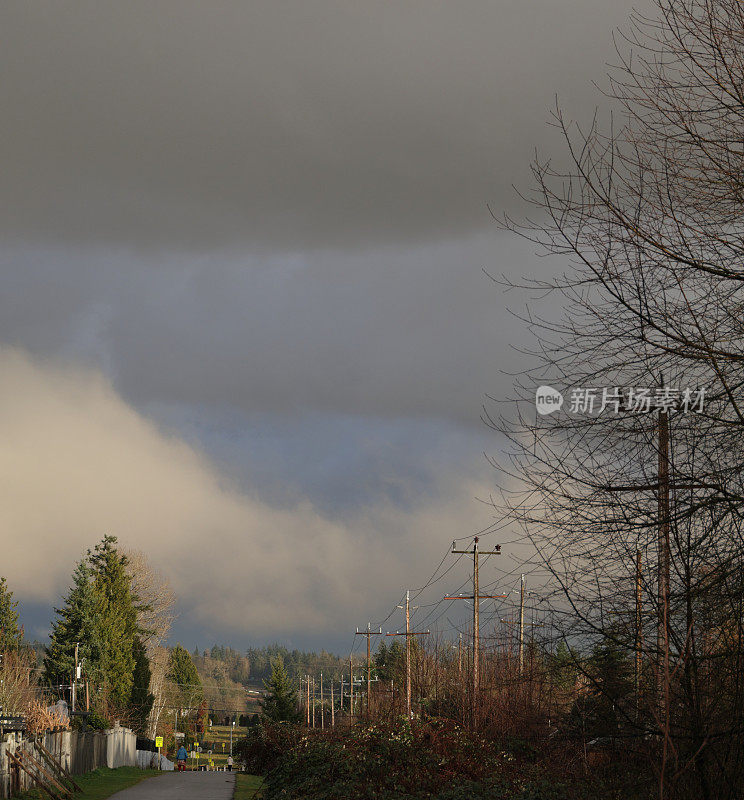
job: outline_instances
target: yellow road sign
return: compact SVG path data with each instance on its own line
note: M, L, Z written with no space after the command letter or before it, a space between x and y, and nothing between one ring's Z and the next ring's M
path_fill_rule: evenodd
M155 744L157 748L162 748L163 746L163 736L159 736L155 738Z

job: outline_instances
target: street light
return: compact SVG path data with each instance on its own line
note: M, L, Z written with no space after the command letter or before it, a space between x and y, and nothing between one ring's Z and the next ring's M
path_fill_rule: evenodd
M231 723L230 732L230 755L232 758L233 752L233 730L235 725L235 721L234 719Z

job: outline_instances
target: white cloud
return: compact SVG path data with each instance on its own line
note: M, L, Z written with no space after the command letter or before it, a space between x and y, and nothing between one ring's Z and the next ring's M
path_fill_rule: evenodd
M101 374L69 363L41 361L20 350L0 347L0 369L4 378L0 404L0 537L2 544L1 574L6 574L19 600L54 602L65 587L75 560L106 533L115 534L125 546L148 552L154 565L168 575L181 600L181 612L201 625L212 624L215 630L287 635L310 627L321 634L341 624L349 626L387 609L409 582L423 581L454 535L468 534L462 520L472 519L474 530L487 514L472 501L488 491L470 480L442 482L440 500L410 511L388 505L370 508L343 522L323 516L307 501L288 508L276 508L242 491L205 456L175 436L169 436L125 403Z

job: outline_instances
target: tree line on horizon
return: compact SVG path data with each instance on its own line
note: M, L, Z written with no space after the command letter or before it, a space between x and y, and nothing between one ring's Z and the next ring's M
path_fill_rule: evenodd
M197 668L202 676L218 679L224 679L247 686L252 683L258 685L271 677L274 662L280 658L289 676L294 679L306 674L322 670L335 677L348 670L348 657L338 656L324 650L318 652L292 649L277 643L273 643L260 647L249 647L243 652L226 645L214 645L201 651L197 646L191 654Z

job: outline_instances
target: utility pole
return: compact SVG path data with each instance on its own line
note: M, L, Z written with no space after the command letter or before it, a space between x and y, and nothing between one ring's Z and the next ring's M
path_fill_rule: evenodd
M520 606L519 629L519 672L520 676L523 675L524 659L524 610L525 588L525 578L524 574L521 574L520 589Z
M461 719L464 724L467 715L466 706L466 696L467 692L463 678L463 641L462 632L459 632L458 641L458 682L460 693L460 703Z
M334 695L334 687L332 678L330 682L331 698L331 723L332 727L335 727L335 718Z
M323 674L321 670L320 675L320 690L321 712L321 729L324 730L324 704L323 681Z
M355 635L362 635L367 637L367 716L367 720L371 719L370 709L371 687L371 647L370 638L372 634L379 635L383 634L381 628L376 632L371 631L371 626L368 621L367 630L359 632L358 627Z
M428 635L430 631L414 632L410 630L410 591L407 589L405 606L397 606L400 608L405 608L406 626L406 630L404 634L398 632L385 634L388 636L395 636L404 635L406 639L406 702L407 714L409 721L411 718L411 670L410 647L410 637L420 635Z
M507 625L517 625L519 630L518 639L519 674L522 675L523 671L524 657L524 628L528 626L532 629L536 627L543 627L543 623L534 623L534 608L533 611L533 621L529 622L524 622L524 600L528 594L532 594L522 587L520 594L520 615L518 620L506 619L500 619L501 623ZM534 641L534 636L531 636L531 641Z
M354 700L353 693L354 686L353 681L353 661L351 653L350 655L349 661L350 673L350 717L353 721L353 704Z
M658 419L658 446L659 450L658 469L658 511L659 521L658 544L658 610L657 645L660 656L659 683L659 693L665 721L665 730L668 725L669 705L668 701L669 679L669 606L670 584L670 488L669 459L669 413L660 409Z
M670 446L669 413L660 408L658 418L658 512L659 520L658 543L658 590L659 618L657 630L658 670L658 706L663 727L663 749L661 783L661 795L665 797L664 786L666 759L670 744L670 661L669 657L670 621L670 568L671 564L670 541ZM661 383L663 388L663 377Z
M525 599L528 594L535 594L531 592L527 592L526 587L525 575L521 573L520 590L519 636L518 642L519 648L518 652L519 658L519 674L523 676L524 668L524 645L525 641L524 634L525 623L524 621ZM533 632L535 627L542 627L542 624L536 624L534 621L534 606L532 609L532 621L527 623ZM503 623L512 624L506 620L502 620ZM534 637L531 633L531 642L534 642Z
M479 601L483 599L504 598L508 595L479 595L479 557L485 555L501 555L501 545L496 545L496 549L492 551L479 551L478 546L479 537L474 537L473 550L456 550L453 541L452 554L473 554L473 596L445 596L445 599L473 600L473 670L471 703L472 709L472 720L474 728L476 723L477 699L479 687Z
M314 730L315 726L315 679L313 675L312 680L312 709L311 713L312 719L312 727Z
M76 710L76 693L78 674L78 662L79 642L76 642L75 646L74 657L74 670L72 686L72 693L71 704L73 714Z
M635 666L634 685L636 700L636 713L637 719L640 715L640 687L642 667L642 558L641 549L636 550L635 599Z

